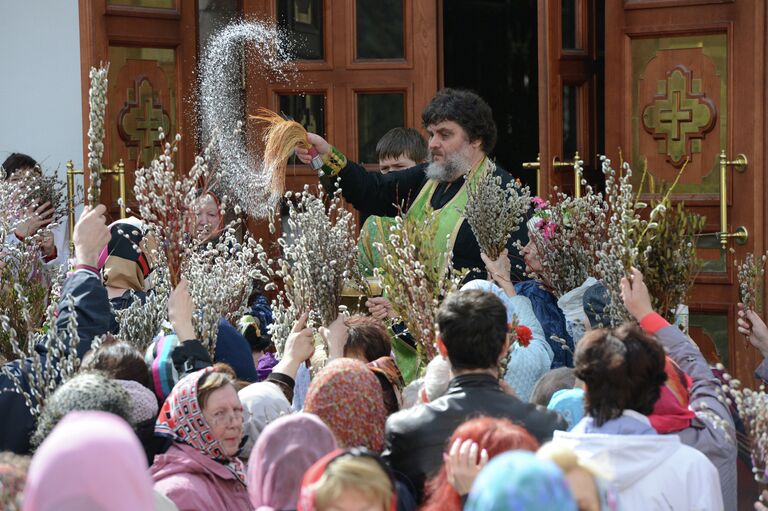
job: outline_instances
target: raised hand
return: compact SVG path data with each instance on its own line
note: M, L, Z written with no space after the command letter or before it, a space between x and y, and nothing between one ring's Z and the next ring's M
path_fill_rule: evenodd
M628 312L638 321L642 320L649 313L654 312L651 303L651 299L646 285L644 282L642 273L634 267L632 269L631 281L624 277L621 281L621 295Z
M458 439L452 444L449 454L443 454L448 481L460 495L464 495L468 494L476 477L482 468L487 464L489 457L487 450L485 449L480 450L479 445L471 439L465 440Z
M747 337L748 341L763 354L764 357L768 357L768 328L765 323L755 311L745 311L743 304L738 303L738 312L737 327L739 332Z
M51 206L50 202L46 202L41 205L28 208L26 213L26 217L16 228L14 232L20 238L25 238L35 234L43 227L47 225L53 221L55 212Z
M105 216L106 208L104 205L100 204L93 208L86 206L74 228L73 241L75 248L76 260L76 264L81 264L96 267L98 263L98 258L101 251L109 242L111 238L110 230L107 225Z
M195 339L195 333L192 321L194 306L192 298L189 292L188 283L186 280L181 280L174 290L171 293L168 300L168 317L180 341L185 341Z

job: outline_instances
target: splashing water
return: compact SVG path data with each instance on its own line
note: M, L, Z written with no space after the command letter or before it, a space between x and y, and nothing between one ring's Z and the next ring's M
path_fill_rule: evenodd
M242 91L243 77L243 59L248 65L255 64L260 72L279 82L290 82L296 71L292 59L292 45L284 32L271 24L258 21L240 21L228 25L210 40L200 64L200 101L201 139L204 145L211 141L212 160L218 162L214 169L214 175L221 192L229 196L248 215L255 218L266 218L271 207L275 207L281 197L270 192L270 182L271 176L258 155L249 152L241 128L245 112L244 95Z

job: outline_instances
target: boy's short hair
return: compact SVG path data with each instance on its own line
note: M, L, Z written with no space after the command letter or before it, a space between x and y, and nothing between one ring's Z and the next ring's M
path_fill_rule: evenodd
M11 153L2 164L2 168L4 171L6 179L21 169L33 169L38 166L38 162L26 154L20 153Z
M427 156L427 145L425 140L422 136L416 129L410 128L397 127L392 129L380 138L375 149L379 160L387 158L397 158L403 155L418 164L426 160Z

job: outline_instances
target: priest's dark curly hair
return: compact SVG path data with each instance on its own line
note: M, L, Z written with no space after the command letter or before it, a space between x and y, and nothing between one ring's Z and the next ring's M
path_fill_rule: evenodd
M637 325L625 325L614 330L602 329L590 331L579 341L575 354L575 368L576 376L586 383L586 410L598 426L612 419L619 417L625 409L633 410L644 415L650 415L660 395L661 385L666 381L665 362L665 353L661 345L652 337L646 334Z
M497 130L490 106L478 95L471 91L458 89L446 88L439 91L422 113L422 120L424 128L445 121L453 121L460 125L466 132L470 141L481 140L483 152L487 154L494 149L497 139Z

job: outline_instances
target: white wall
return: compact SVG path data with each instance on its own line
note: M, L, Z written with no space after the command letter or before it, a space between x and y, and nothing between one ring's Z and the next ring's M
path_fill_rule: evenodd
M28 154L37 160L48 173L58 169L61 180L65 180L66 162L72 158L77 169L83 167L83 134L80 65L80 45L78 0L0 0L0 163L12 152L20 152Z

